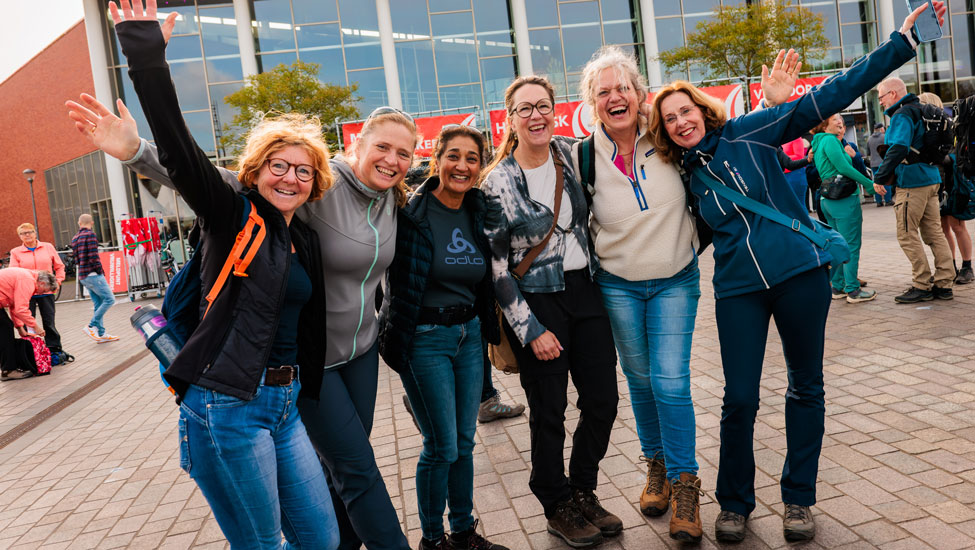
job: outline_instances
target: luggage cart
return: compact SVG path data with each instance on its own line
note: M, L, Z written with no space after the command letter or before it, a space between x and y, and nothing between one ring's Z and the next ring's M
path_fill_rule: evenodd
M146 298L153 294L157 297L162 297L165 284L161 263L161 246L157 218L132 218L120 220L123 237L123 248L128 266L128 296L130 301L135 301L136 297Z

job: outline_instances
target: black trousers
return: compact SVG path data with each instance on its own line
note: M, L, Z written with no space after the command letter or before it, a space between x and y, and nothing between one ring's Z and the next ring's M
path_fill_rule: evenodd
M549 331L553 332L563 348L559 357L550 361L537 360L530 346L521 347L507 322L503 325L511 342L520 368L520 381L528 400L532 466L529 484L533 493L543 506L547 518L552 516L558 503L570 498L572 489L592 490L596 488L599 461L605 456L617 412L618 394L616 379L616 352L609 321L598 288L590 278L587 270L567 271L565 290L552 293L524 293L525 299L535 316ZM565 474L563 452L565 437L565 415L569 374L578 392L577 406L581 413L573 435L568 479Z
M36 312L39 308L45 335L45 343L48 348L56 351L61 350L61 337L55 326L55 295L32 296L29 305L31 315L36 317Z
M0 369L6 371L17 370L15 346L14 326L5 309L0 306Z

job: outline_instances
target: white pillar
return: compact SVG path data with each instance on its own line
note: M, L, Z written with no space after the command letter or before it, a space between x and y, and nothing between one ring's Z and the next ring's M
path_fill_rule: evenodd
M898 28L895 24L893 6L891 0L876 0L878 27L879 41L882 42L893 32Z
M653 0L640 0L640 9L644 46L644 58L646 62L648 75L648 83L651 89L659 88L663 86L662 75L662 65L658 58L659 52L655 22Z
M251 24L252 19L247 0L233 0L233 5L241 59L241 64L244 77L250 76L258 74L258 67L256 59L256 54L254 42L254 37Z
M389 0L375 0L376 4L381 50L388 97L389 106L402 110L403 105L398 74L398 65L396 60Z
M102 23L105 19L104 13L100 8L105 5L101 0L83 0L84 18L95 96L101 102L114 111L115 96L113 95L108 63L109 49L106 44L106 39ZM115 222L116 235L120 239L122 234L119 222L122 214L128 213L129 203L126 172L120 161L105 154L106 173L113 210L112 215ZM87 209L87 204L81 206Z
M525 0L511 0L511 9L512 23L516 48L516 59L519 76L530 75L534 74L532 62Z

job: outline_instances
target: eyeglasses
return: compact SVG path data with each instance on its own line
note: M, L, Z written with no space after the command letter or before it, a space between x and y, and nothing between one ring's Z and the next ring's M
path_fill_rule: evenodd
M554 107L552 101L548 99L540 99L537 103L533 104L526 102L521 103L514 107L510 114L516 114L521 118L529 118L532 114L533 110L537 110L540 115L547 115L551 113Z
M410 114L403 111L399 109L389 106L380 106L370 113L366 120L385 114L393 114L391 113L399 114L404 116L412 122L414 122L413 118Z
M878 96L878 101L883 100L884 97L895 92L894 90L889 90L889 91L885 93Z
M315 176L315 169L311 165L305 164L293 164L281 159L267 159L266 162L271 173L276 176L283 176L287 174L291 167L295 167L295 175L298 180L304 182L308 182L313 180Z
M691 113L699 109L698 105L689 105L681 108L676 115L672 114L668 115L663 118L665 125L671 125L676 123L678 119L678 116L686 120Z
M26 231L21 231L17 233L20 235L30 235L35 234L35 231L33 230L24 230Z

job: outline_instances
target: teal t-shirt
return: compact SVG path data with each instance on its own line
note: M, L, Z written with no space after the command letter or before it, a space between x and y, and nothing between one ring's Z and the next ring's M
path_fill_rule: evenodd
M431 194L427 214L433 237L434 252L430 275L421 304L426 307L445 307L471 305L475 302L475 285L485 276L487 267L485 259L474 243L473 219L471 214L466 208L452 209L447 207Z

